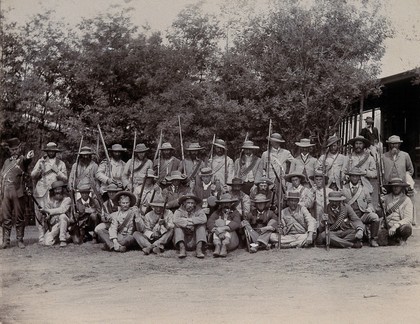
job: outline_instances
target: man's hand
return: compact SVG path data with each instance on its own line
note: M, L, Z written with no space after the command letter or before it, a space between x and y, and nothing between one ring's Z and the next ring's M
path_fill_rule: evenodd
M53 164L51 168L51 170L57 174L59 171L58 166L57 168L56 164Z
M394 236L396 232L397 228L395 225L390 228L388 234L389 232L389 236Z
M306 239L305 244L307 246L308 246L312 245L313 241L313 233L311 232L309 232Z
M26 158L28 159L32 159L34 156L34 152L35 151L31 150L27 153Z
M362 229L358 229L355 235L356 239L361 240L363 237L363 231Z

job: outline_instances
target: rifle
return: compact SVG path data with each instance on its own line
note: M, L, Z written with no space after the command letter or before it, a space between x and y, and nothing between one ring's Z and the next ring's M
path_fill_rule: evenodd
M75 189L77 176L77 171L78 169L80 152L83 144L83 134L82 136L79 145L78 153L76 158L75 173L72 186L71 187L70 193L71 203L71 208L72 214L74 218L77 228L79 228L79 219L75 216L77 212L76 207Z
M37 207L42 214L46 216L44 222L43 222L39 219L38 218L35 212L35 217L37 220L39 224L43 225L44 229L45 227L51 232L52 227L50 223L49 222L49 213L43 210L39 203L36 199L32 194L32 193L27 186L26 188L26 191L28 196L30 196Z
M157 150L155 152L154 160L154 164L157 159L157 174L159 180L160 174L160 158L161 154L160 149L162 144L163 136L163 131L161 130L159 139L157 147Z
M109 176L111 179L113 183L114 181L114 180L112 176L111 167L111 163L108 152L104 139L102 133L99 123L97 126L98 128L101 141L104 148L104 152L106 157L107 162L109 171Z
M382 160L379 152L375 157L375 161L378 174L378 200L380 208L381 211L383 216L385 229L387 230L389 229L389 225L386 218L385 207L384 209L383 203L381 197L381 193L383 186L383 177ZM379 155L379 160L378 158Z
M279 186L278 195L278 211L277 209L278 215L278 249L281 249L281 237L282 225L281 220L282 222L281 216L283 200L283 194L282 181L282 177L283 173L282 172L282 168L280 168ZM275 169L273 168L274 171L277 178L277 175Z
M270 118L269 125L268 143L267 148L267 178L270 178L270 171L271 159L270 155L271 147L270 140L272 129L272 121ZM274 168L273 169L274 171Z
M226 145L225 149L224 164L224 183L226 186L228 177L227 162L227 142Z
M326 187L326 163L326 159L329 151L329 147L327 147L323 162L323 188L324 209L324 214L327 214L327 206ZM325 224L326 244L326 248L328 252L330 248L330 232L328 219L326 221L325 219Z
M212 162L213 157L213 153L215 140L216 138L216 134L214 134L213 137L211 148L209 156L207 163L207 167L208 165L208 161L211 160Z
M182 162L183 174L186 174L185 165L185 159L184 152L183 139L182 135L181 120L179 114L178 116L179 132L180 140L181 154Z
M239 161L238 165L239 163L237 170L237 175L235 176L239 177L240 172L240 168L243 154L243 151L245 150L241 149L239 157ZM248 139L248 133L247 131L244 142L246 142Z
M133 194L134 190L134 171L135 157L135 153L136 141L137 133L135 129L134 138L133 149L131 161L132 162L131 171L131 191Z
M139 199L137 203L137 207L139 208L141 214L144 215L142 212L141 206L142 196L143 195L146 181L146 177L143 180L143 181L140 193ZM147 176L147 168L146 170L146 174Z

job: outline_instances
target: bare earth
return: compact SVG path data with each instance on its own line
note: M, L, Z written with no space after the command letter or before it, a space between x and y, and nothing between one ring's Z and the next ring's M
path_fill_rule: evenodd
M322 248L262 251L251 255L243 249L230 253L226 259L214 259L209 250L204 260L196 259L191 251L185 260L178 260L175 251L168 251L161 255L144 256L140 251L133 251L123 254L100 251L101 245L86 244L79 246L71 244L65 248L40 246L36 244L36 229L30 226L27 230L26 240L31 243L25 250L14 247L0 252L2 281L0 321L4 323L169 323L205 323L209 322L230 323L271 323L275 322L294 323L420 323L420 265L419 261L420 243L420 230L416 229L405 247L370 248L366 246L360 250L348 249L331 249L329 253Z

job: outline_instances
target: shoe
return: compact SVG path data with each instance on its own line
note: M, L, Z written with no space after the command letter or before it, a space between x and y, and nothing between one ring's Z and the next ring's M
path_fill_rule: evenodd
M226 244L222 244L220 255L220 257L226 257L227 255L227 249Z
M64 241L61 241L60 243L60 247L66 247L67 245L68 244Z
M399 242L399 246L406 246L407 245L407 241L406 240L402 240Z
M127 251L127 247L122 245L121 245L119 249L119 252L124 253Z
M149 255L153 249L154 247L155 246L151 245L147 247L142 249L142 250L145 255Z
M101 248L101 250L105 251L109 251L107 252L111 251L111 250L107 244L104 244Z
M258 250L258 245L254 243L251 243L250 245L249 252L252 253L256 253Z
M18 240L17 245L20 249L24 249L26 247L23 241L19 241Z
M371 247L379 247L379 245L375 239L371 239L370 244Z
M220 244L216 244L215 247L213 254L214 257L218 257L220 254L221 249L221 245Z
M202 251L202 242L198 242L196 248L196 257L200 259L204 258L205 257Z
M154 254L159 254L163 252L162 248L158 246L154 246L152 250Z
M362 248L363 245L361 241L358 241L354 243L353 244L352 248L358 249Z
M10 248L10 242L3 242L3 243L0 247L0 249L5 249Z
M186 255L186 250L184 242L180 242L179 245L179 253L178 258L184 258L188 255Z

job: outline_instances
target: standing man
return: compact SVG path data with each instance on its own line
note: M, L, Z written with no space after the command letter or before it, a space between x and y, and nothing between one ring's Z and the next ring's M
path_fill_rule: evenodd
M92 156L94 153L90 147L86 146L81 148L80 152L78 153L79 157L78 162L73 164L70 172L69 179L68 187L70 191L76 190L80 184L89 184L91 187L96 186L98 189L98 184L96 180L96 173L99 166L92 160Z
M230 194L232 198L237 200L236 206L235 206L240 215L244 217L246 215L250 212L251 208L251 200L249 196L245 193L242 190L242 189L244 185L243 180L240 178L234 178L231 183L227 183L231 187Z
M236 177L241 179L243 182L242 190L248 195L250 194L250 191L254 184L258 169L259 168L260 158L253 153L260 148L259 146L255 146L252 141L247 140L243 144L241 148L243 150L239 158L235 161L234 168L234 173Z
M179 171L172 171L170 175L165 178L168 185L166 188L162 190L162 194L167 200L167 208L173 211L179 208L179 198L183 196L188 193L190 188L186 185L186 176Z
M12 222L13 212L15 212L16 220L16 233L17 243L19 248L24 248L25 246L23 242L25 222L24 215L24 205L25 201L24 194L25 187L23 182L25 173L27 172L28 167L35 153L31 150L24 156L20 154L21 144L18 138L12 138L6 143L10 153L10 158L6 159L0 172L1 182L0 193L2 204L2 216L3 238L3 243L1 247L3 249L10 247L10 235L12 227Z
M49 142L43 150L46 154L37 161L31 173L31 177L36 184L33 196L41 207L44 207L48 199L48 193L52 183L59 180L65 182L67 181L67 169L65 163L56 157L57 153L61 152L56 143ZM44 240L45 230L43 224L44 220L44 216L35 205L36 221L39 234L39 244L44 244Z
M369 116L365 118L366 125L367 126L360 131L360 135L369 141L369 145L365 147L369 149L369 146L373 146L377 143L379 142L379 133L378 129L374 126L374 122L373 118Z
M126 163L122 159L122 153L128 151L119 144L114 144L108 151L110 154L110 161L107 161L107 159L102 160L97 170L96 175L97 180L101 183L100 188L100 192L103 193L106 191L106 187L111 183L115 184L119 187L124 189L123 182L122 183L123 171Z
M142 185L135 188L134 193L136 197L137 201L137 205L140 210L140 215L145 215L149 207L149 203L150 203L152 198L156 193L161 194L162 190L155 182L157 177L152 169L148 169ZM143 185L144 187L142 191Z
M154 169L157 175L158 179L158 183L164 185L166 184L165 179L172 171L177 171L180 167L180 160L171 154L175 151L171 144L171 143L167 142L163 143L159 149L160 151L160 157L154 161Z
M212 169L208 167L203 167L200 171L199 175L199 179L194 188L192 192L197 197L202 200L202 207L206 215L210 215L212 210L215 205L216 197L219 197L221 195L221 191L217 191L216 185L212 181L213 176ZM208 201L211 196L210 203L212 199L215 204L210 205Z
M345 156L339 153L339 143L341 139L335 135L328 137L326 148L328 148L328 153L325 160L326 168L326 174L329 180L327 186L334 190L338 190L342 188L343 171L345 160ZM318 160L317 168L322 169L324 160L325 158L325 154L322 154Z
M205 149L198 143L191 143L185 148L186 154L186 158L180 163L179 170L183 174L187 176L187 182L192 190L197 182L199 177L199 173L200 169L204 166L203 160L199 157L199 153Z
M310 148L316 144L311 144L310 139L302 139L294 144L299 147L299 154L291 163L290 169L290 173L302 173L305 177L305 183L308 187L312 187L314 185L311 178L314 174L314 171L317 165L317 159L310 155Z
M214 143L214 150L215 154L211 161L211 167L213 171L213 177L215 184L220 183L220 186L224 186L228 182L232 180L234 176L234 165L233 161L227 154L227 147L225 141L221 139L216 139Z
M119 188L114 184L113 183L109 185L108 186L106 190L106 195L107 199L104 202L103 207L101 211L101 223L96 226L94 230L95 233L97 234L99 230L104 229L108 230L111 224L112 220L111 215L119 210L119 208L118 204L115 204L113 200L117 192L121 191L121 188Z
M276 180L275 172L272 170L276 170L277 175L283 174L284 175L288 172L288 167L293 160L294 159L292 155L288 150L281 148L281 144L285 142L282 137L279 133L274 133L269 137L270 145L270 165L268 165L268 151L264 151L262 155L257 178L265 177L269 177L270 181L274 183Z
M312 216L316 219L317 223L317 229L321 222L324 211L324 180L326 185L328 182L328 177L323 174L322 170L316 169L313 177L312 178L315 186L312 189L313 196L314 198L314 202L310 211L311 211ZM328 198L329 193L333 191L332 189L327 187L326 190L326 197L327 195L326 201L327 205L329 203Z
M133 164L132 159L129 159L125 165L122 176L122 181L123 187L128 189L133 192L132 183L133 182L135 188L143 183L148 170L153 170L153 164L151 160L146 157L146 153L149 149L145 144L141 143L136 145L134 152L134 171L133 169ZM132 170L134 174L134 177L132 175ZM132 176L133 180L132 182Z

